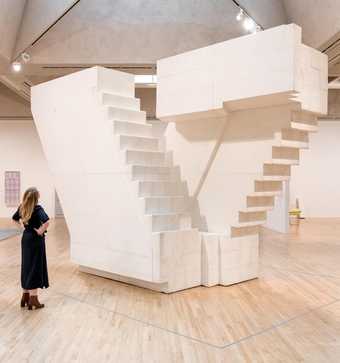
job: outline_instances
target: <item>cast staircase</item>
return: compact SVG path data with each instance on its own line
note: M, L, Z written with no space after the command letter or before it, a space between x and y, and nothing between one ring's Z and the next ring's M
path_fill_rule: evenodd
M231 226L231 237L237 237L258 234L261 226L266 223L267 216L267 212L273 209L275 204L275 197L282 194L283 181L289 180L291 173L291 166L299 164L300 149L307 149L309 145L309 132L318 132L317 116L311 113L302 111L292 111L290 123L290 127L286 128L275 134L274 142L272 148L272 159L263 164L263 176L254 182L254 192L246 196L246 208L239 211L238 219L238 223Z
M192 230L191 216L186 213L188 198L187 185L181 179L179 168L173 165L171 152L166 151L164 139L165 124L159 121L147 121L145 112L140 110L140 99L119 96L108 92L100 92L101 102L107 109L109 120L113 122L114 135L117 139L121 154L132 182L135 186L135 190L140 202L143 214L150 225L152 233L160 233L169 231L184 230Z

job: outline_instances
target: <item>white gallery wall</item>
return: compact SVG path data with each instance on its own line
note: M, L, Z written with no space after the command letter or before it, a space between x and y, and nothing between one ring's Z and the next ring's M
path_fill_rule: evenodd
M300 165L292 168L292 175L290 189L290 201L291 205L295 205L295 199L298 198L304 216L309 217L340 217L340 120L336 121L319 121L319 132L310 135L310 148L301 152L300 161Z
M4 184L5 180L4 175L5 171L21 171L21 194L27 188L31 186L35 186L41 191L41 204L43 205L50 217L54 217L54 188L50 172L42 150L38 135L32 120L0 120L0 218L10 218L16 208L10 208L5 206Z

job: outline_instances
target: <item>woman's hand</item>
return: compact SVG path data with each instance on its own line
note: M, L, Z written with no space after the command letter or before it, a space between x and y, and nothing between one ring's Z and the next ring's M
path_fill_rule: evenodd
M41 236L44 234L47 229L49 225L49 222L48 221L46 222L42 225L38 229L34 228L37 234Z
M38 228L34 228L34 229L39 236L41 236L45 233L44 232L41 228L40 226L40 228L36 229Z

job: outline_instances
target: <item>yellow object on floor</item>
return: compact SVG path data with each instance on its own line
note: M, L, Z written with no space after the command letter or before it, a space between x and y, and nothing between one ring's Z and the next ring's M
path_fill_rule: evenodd
M298 208L294 208L289 211L289 216L291 217L295 217L296 223L297 224L299 224L301 217L301 215L302 211ZM290 224L294 224L292 222L292 218L290 218Z

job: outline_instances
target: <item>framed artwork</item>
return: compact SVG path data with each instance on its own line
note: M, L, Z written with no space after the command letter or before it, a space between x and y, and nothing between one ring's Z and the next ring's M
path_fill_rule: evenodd
M16 207L19 205L20 201L20 171L5 171L5 205L8 207Z

